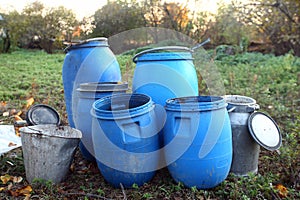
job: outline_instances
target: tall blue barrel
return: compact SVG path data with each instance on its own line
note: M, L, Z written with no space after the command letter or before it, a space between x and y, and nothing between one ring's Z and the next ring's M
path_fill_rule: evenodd
M65 57L63 66L62 71L62 75L64 90L65 101L69 124L71 127L75 127L73 117L73 110L76 109L76 105L78 98L75 93L77 89L81 83L92 82L116 82L121 81L121 75L120 68L115 56L108 46L107 38L94 38L72 45L68 46L65 51L67 52Z
M168 46L166 47L160 47L142 51L134 56L133 60L136 64L132 84L132 91L135 93L147 94L152 98L154 102L163 106L164 106L166 99L187 96L198 96L198 83L196 71L193 62L192 51L188 48L177 46Z
M73 114L74 121L76 129L80 130L82 133L82 137L79 146L80 150L82 154L85 159L91 161L95 161L94 155L94 151L92 137L92 117L90 111L92 108L92 104L97 100L108 95L124 93L128 90L128 83L116 82L105 82L101 83L97 82L92 82L90 83L82 83L79 88L77 88L78 97L79 97L77 108Z
M232 159L232 141L230 121L228 113L226 109L226 104L223 98L215 96L198 96L196 97L188 97L169 99L166 104L167 120L164 129L164 149L166 161L168 165L168 170L175 181L181 182L188 187L195 187L199 189L206 189L214 187L226 179L230 170Z
M92 122L92 131L94 146L94 150L98 167L105 180L115 187L120 187L120 183L125 187L132 187L134 183L139 186L151 180L157 170L159 162L159 147L157 121L154 111L155 105L149 96L141 94L117 94L101 98L94 102L92 113L93 117Z

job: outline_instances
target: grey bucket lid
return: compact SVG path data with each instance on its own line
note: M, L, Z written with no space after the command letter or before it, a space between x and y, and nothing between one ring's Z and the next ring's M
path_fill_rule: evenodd
M58 112L53 108L47 105L43 104L38 104L33 106L27 111L26 116L26 120L29 125L49 124L54 124L59 125L60 123L60 118Z
M260 112L254 112L249 116L248 121L248 126L250 133L255 141L261 146L268 150L272 150L270 151L276 150L280 147L282 142L282 138L279 127L278 126L272 118L264 113Z

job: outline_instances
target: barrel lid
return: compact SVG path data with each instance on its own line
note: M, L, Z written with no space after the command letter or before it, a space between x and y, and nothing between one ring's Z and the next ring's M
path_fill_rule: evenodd
M162 47L158 47L150 49L145 50L136 54L133 58L133 62L150 61L154 61L173 60L193 60L192 55L192 50L186 47L178 46L164 46Z
M80 86L77 90L80 92L96 92L119 91L126 91L128 88L128 83L126 82L87 82L89 83L84 83L80 84Z
M33 106L27 111L26 116L26 120L29 125L49 124L54 124L59 125L60 123L60 118L58 112L53 108L47 105L43 104L38 104Z
M101 47L108 47L108 39L104 37L98 37L94 38L91 38L86 40L80 41L76 43L71 44L64 49L64 52L68 52L69 50L82 48L86 48Z
M248 126L250 133L255 141L261 146L268 150L272 150L270 151L276 150L280 147L282 142L282 138L279 127L278 126L274 120L269 116L262 112L254 112L249 116L248 121Z

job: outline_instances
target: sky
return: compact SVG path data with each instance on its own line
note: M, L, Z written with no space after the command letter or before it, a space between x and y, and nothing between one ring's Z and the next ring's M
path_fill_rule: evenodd
M86 16L90 16L94 14L96 10L100 9L101 7L107 3L107 0L83 0L79 1L73 0L38 0L41 2L47 7L54 7L63 6L69 9L73 10L79 20ZM0 12L5 12L9 11L16 10L19 12L27 5L37 0L0 0ZM201 7L201 10L205 10L213 12L215 11L217 3L217 2L221 0L202 0L202 2L197 6ZM185 0L176 0L177 2L184 3L187 1ZM222 0L225 2L229 2L231 0ZM196 5L190 5L192 8ZM168 0L171 1L173 0ZM189 1L192 2L194 1Z

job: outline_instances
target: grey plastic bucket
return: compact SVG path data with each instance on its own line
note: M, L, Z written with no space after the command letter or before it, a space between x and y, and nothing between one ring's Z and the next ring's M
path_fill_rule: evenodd
M82 136L81 132L79 130L72 128L68 126L59 126L51 124L45 125L39 125L24 127L20 128L22 146L24 163L25 166L26 178L30 184L35 178L39 179L50 180L54 183L58 183L64 180L68 172L74 156L75 151L77 147Z
M233 153L233 158L231 166L230 172L238 176L245 176L251 173L257 173L258 169L258 160L259 156L260 148L259 144L253 139L249 131L248 126L248 119L253 112L260 108L257 104L255 99L249 97L238 95L225 95L224 98L228 104L227 109L230 110L229 114L232 131Z

